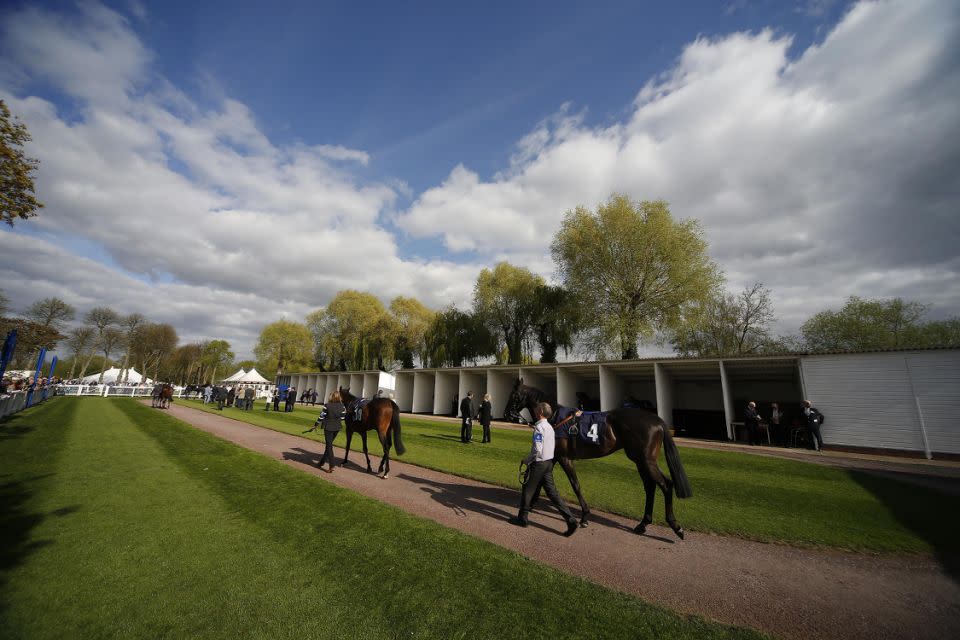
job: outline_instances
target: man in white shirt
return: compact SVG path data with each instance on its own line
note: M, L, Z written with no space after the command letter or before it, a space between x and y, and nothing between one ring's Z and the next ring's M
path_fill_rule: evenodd
M510 518L510 523L522 527L528 526L528 516L532 499L541 485L550 499L567 521L567 529L564 534L567 538L575 533L578 527L577 521L568 507L558 494L552 475L555 441L554 427L547 421L552 414L552 409L548 403L540 403L535 407L534 416L536 420L531 451L524 461L529 467L526 480L523 486L520 510L518 516Z

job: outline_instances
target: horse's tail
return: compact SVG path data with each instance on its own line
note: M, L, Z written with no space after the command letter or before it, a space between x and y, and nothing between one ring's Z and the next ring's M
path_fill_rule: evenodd
M391 431L394 435L394 441L396 450L398 455L403 455L405 452L405 448L402 442L401 437L400 408L395 401L391 400L392 409L391 426Z
M664 451L667 463L677 496L680 498L689 498L693 495L691 486L680 458L678 449L668 429L664 424L663 431L663 437Z

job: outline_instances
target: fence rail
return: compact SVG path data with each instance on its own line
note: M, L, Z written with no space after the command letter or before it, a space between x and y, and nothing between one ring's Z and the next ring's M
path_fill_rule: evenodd
M55 395L70 396L90 396L113 397L151 397L153 388L152 386L141 387L100 385L58 385L55 389ZM180 398L186 396L183 388L174 388L174 397Z

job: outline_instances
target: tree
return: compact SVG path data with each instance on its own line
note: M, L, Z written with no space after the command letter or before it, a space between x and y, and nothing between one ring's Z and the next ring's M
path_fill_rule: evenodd
M285 320L280 320L265 327L260 334L254 352L264 371L275 371L278 376L287 371L295 371L300 367L309 363L313 349L313 342L310 332L305 325Z
M170 325L165 323L145 323L134 332L133 346L131 350L131 357L140 362L141 375L148 376L148 371L153 370L153 376L155 380L160 380L160 370L165 360L177 347L179 340L176 330Z
M551 251L564 287L575 294L583 303L592 333L592 347L599 353L606 353L608 344L614 344L623 359L636 358L638 351L638 340L653 335L655 331L672 330L682 322L685 312L708 301L722 281L722 275L707 254L707 245L696 220L674 221L666 201L631 202L625 195L615 195L594 213L583 207L567 212L551 244Z
M104 334L107 328L117 324L120 318L116 312L110 308L106 307L96 307L88 312L84 318L84 323L95 328L97 335L97 345L102 351L104 338ZM84 373L92 360L92 351L83 368ZM102 370L99 380L102 382ZM105 361L110 357L105 354Z
M331 369L364 369L375 368L384 369L386 364L393 360L397 337L401 329L398 322L374 295L354 290L344 290L337 293L326 308L315 311L308 315L307 322L312 339L317 362L322 365L327 362Z
M71 330L68 335L67 340L67 345L70 350L71 356L71 367L68 379L73 379L77 364L80 358L93 346L96 335L94 329L87 327L79 327ZM81 378L84 372L81 372Z
M774 319L770 293L760 282L736 295L725 293L715 295L699 309L689 315L686 321L674 330L671 340L675 351L681 355L704 357L716 357L751 354L778 349L778 344L770 335L769 326Z
M146 323L146 318L142 315L138 313L133 313L120 319L119 323L122 327L125 349L123 361L121 368L122 381L126 382L128 378L128 367L132 345L137 333L137 330Z
M39 161L26 156L22 148L25 143L30 141L31 137L25 125L12 115L4 101L0 100L0 219L12 227L16 219L26 219L36 215L36 211L45 206L36 199L32 173L39 167Z
M56 329L22 318L0 317L0 337L5 338L9 331L16 330L18 337L13 359L13 367L21 369L34 366L41 348L53 348L64 336Z
M806 321L800 329L804 348L814 351L859 350L938 346L953 346L957 337L956 329L960 321L956 319L943 322L925 323L921 321L928 309L926 305L912 301L905 301L901 298L869 300L851 296L840 311L829 310L818 313ZM953 345L949 344L951 324L954 328ZM948 344L939 343L946 339Z
M429 366L435 367L450 366L462 366L465 361L473 361L496 354L497 350L497 339L488 328L482 319L474 314L465 313L451 307L436 315L425 335L426 360Z
M474 290L474 313L508 349L508 363L513 364L521 363L523 356L523 344L532 329L535 310L533 296L535 290L545 284L543 278L522 267L517 267L505 262L499 262L492 271L484 268L479 274Z
M212 384L217 382L217 370L226 371L234 360L235 354L230 348L230 344L224 340L213 340L202 345L201 350L201 358L206 374L210 377L208 381Z
M28 319L38 323L45 327L51 327L59 331L62 331L66 322L73 320L75 316L75 308L59 298L53 297L49 297L35 302L24 311L24 316Z
M99 342L100 351L104 354L104 367L108 368L112 366L110 359L115 353L124 340L124 334L121 330L114 327L107 327L101 335ZM104 371L102 369L99 380L102 384Z
M9 298L0 289L0 317L5 316L9 307Z
M201 355L201 346L197 343L192 343L177 347L170 356L166 369L164 379L175 380L182 385L189 384L194 371L198 366Z
M556 363L558 347L567 350L573 347L574 337L581 327L581 307L575 301L571 293L561 287L543 285L534 289L532 324L533 333L541 352L540 363Z
M423 305L417 298L398 296L391 301L389 309L394 318L399 326L395 350L403 368L414 368L414 358L419 358L422 364L425 348L425 335L437 313Z

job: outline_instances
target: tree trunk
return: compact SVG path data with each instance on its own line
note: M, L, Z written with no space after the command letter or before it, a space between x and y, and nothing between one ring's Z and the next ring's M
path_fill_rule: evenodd
M74 376L75 371L77 362L77 358L79 357L79 354L74 354L76 355L72 358L71 367L70 373L68 377L68 380L72 380Z
M125 383L128 379L128 372L129 356L130 352L129 347L125 353L122 366L121 367L120 376L118 379Z
M94 356L96 356L95 351L91 351L84 364L82 368L80 373L80 377L83 378L91 363Z
M104 354L104 365L101 372L98 381L101 385L103 382L103 377L105 372L108 368L109 360L109 354L105 349Z

